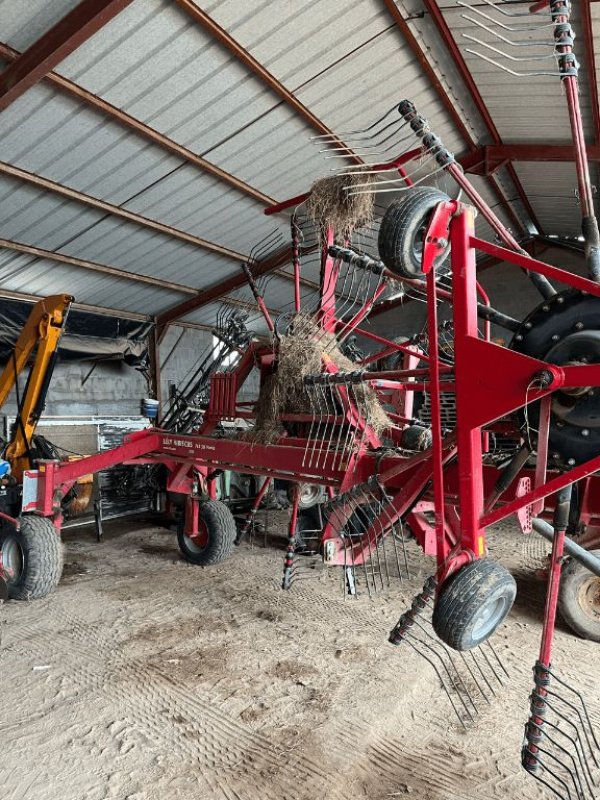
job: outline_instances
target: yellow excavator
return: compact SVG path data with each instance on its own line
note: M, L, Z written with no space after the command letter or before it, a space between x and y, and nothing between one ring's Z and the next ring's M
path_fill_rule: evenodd
M57 359L59 342L64 331L73 296L64 294L48 296L35 304L19 336L9 359L0 376L0 412L4 406L12 390L16 390L17 412L15 422L0 460L0 601L12 596L34 596L36 587L29 586L28 580L36 571L36 562L42 558L51 561L58 578L50 574L49 580L57 582L62 570L62 552L57 531L47 520L29 515L20 516L21 511L23 471L33 467L36 459L48 457L46 453L40 450L35 433L38 422L43 411L48 390ZM19 377L29 364L30 369L23 392L19 391Z
M32 467L33 438L38 421L43 411L48 390L57 358L59 342L65 327L73 297L65 294L50 296L37 302L33 308L19 336L9 360L0 376L0 412L13 388L17 390L17 413L15 423L3 455L4 459L10 464L11 475L20 483L24 470ZM18 389L18 379L32 357L34 350L36 351L22 397Z

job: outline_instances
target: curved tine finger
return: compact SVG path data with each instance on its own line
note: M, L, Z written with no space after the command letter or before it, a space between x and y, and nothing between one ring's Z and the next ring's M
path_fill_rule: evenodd
M495 692L484 671L479 663L476 658L473 650L470 650L469 652L476 667L484 682L493 696L496 696L496 692Z
M302 462L303 467L306 465L310 443L312 438L316 417L316 408L315 385L306 385L305 388L309 399L309 403L311 410L312 417L305 445Z
M586 704L582 693L563 680L549 668L545 668L550 675L562 686L577 696L581 704L584 716L591 733L596 748L600 750L600 746L596 737L594 728L592 724L588 713ZM573 708L576 708L564 698L560 697L562 700ZM581 718L579 712L577 712L580 717Z
M367 139L372 143L359 145L362 150L371 149L380 147L397 133L409 124L400 117L389 123ZM348 148L339 147L334 148L328 148L318 151L321 153L340 151ZM358 138L352 141L360 141ZM387 132L391 129L391 132Z
M486 693L483 689L478 680L474 672L465 655L463 651L458 651L464 664L479 692L484 699L487 704L491 706L491 702Z
M478 27L486 31L495 37L511 46L518 47L546 46L555 48L555 42L547 40L543 41L533 41L529 40L525 42L515 42L511 40L492 28L489 27L482 22L463 13L461 17Z
M551 708L554 713L572 727L579 733L579 728L564 714L557 709L555 705L551 705L547 699L547 697L552 697L568 706L575 714L579 721L587 747L596 767L600 766L598 763L593 746L594 735L594 730L589 721L587 725L580 711L576 705L571 703L561 696L557 694L552 690L546 689L546 696L545 703ZM593 740L590 739L589 732L591 732Z
M490 638L486 642L487 645L492 652L496 660L500 667L508 678L510 678L510 675L499 656L498 655L496 650L492 644Z
M321 393L320 416L319 423L315 437L315 455L314 468L318 469L321 456L325 446L325 439L327 431L327 426L326 417L327 419L329 405L327 396L329 387L323 384L318 384L318 388Z
M524 762L523 765L529 775L546 787L561 800L573 800L567 783L559 776L558 776L541 761L536 753L532 753L527 747L525 749L529 757L535 760L536 766L548 773L561 785L567 793L567 795L563 794L538 774L536 770L528 768L528 767Z
M404 182L408 179L410 180L420 173L426 166L430 162L434 160L433 151L433 146L422 151L419 161L411 172L397 178L393 178L385 180L379 180L376 182L378 186L386 185L391 183ZM373 182L368 183L356 184L352 186L346 186L342 188L345 190L349 190L353 188L359 188L367 186L373 186ZM426 177L428 178L435 173L428 173Z
M308 469L312 468L313 461L317 444L318 436L321 424L322 414L322 401L320 388L320 384L314 384L315 398L315 412L316 426L312 434L312 445L310 451L310 456L308 462Z
M475 37L468 34L462 34L463 38L473 42L497 54L510 61L519 63L533 61L541 61L551 59L555 59L556 51L551 53L542 55L520 56L514 56Z
M377 126L395 111L398 112L399 102L396 103L377 120L368 127L364 129L353 131L348 131L337 134L332 133L316 135L310 137L310 141L317 140L322 140L325 138L334 136L337 137L346 137L354 135L359 135L367 132Z
M348 198L362 194L376 193L380 194L396 192L405 192L413 189L425 181L430 180L435 175L445 170L447 166L440 166L437 168L429 172L419 179L412 181L412 186L406 186L404 182L404 178L400 178L396 181L376 181L374 186L369 190L361 192L348 191ZM384 183L398 183L399 185L393 188L381 189L378 187Z
M593 795L596 784L585 756L586 755L580 740L576 726L572 726L575 728L576 738L571 736L544 716L542 725L530 720L530 724L534 725L540 732L543 732L547 739L563 752L572 760L574 768L579 778L578 762L582 772L588 791ZM571 753L557 741L550 737L545 730L546 726L551 728L566 738L574 747L577 757L577 763ZM547 707L555 713L551 705L546 703ZM583 787L580 780L582 795L584 794Z
M474 722L474 718L467 704L464 699L462 694L456 683L452 674L445 662L442 656L438 653L436 649L427 642L417 638L418 642L436 657L447 675L449 681L462 704L470 720ZM416 619L412 620L421 628ZM472 700L469 694L469 699L472 704ZM443 647L445 651L447 648Z
M486 653L480 645L477 648L481 654L489 668L499 684L502 686L503 682L494 668L488 657Z
M531 19L531 13L529 10L522 12L509 12L501 7L504 0L500 3L488 2L488 0L485 0L486 3L492 7L501 14L505 16L510 18L512 17L517 18L521 17ZM457 0L457 4L466 8L474 8L469 5L463 0Z
M462 0L457 0L457 5L467 8L474 13L479 15L501 28L510 32L528 32L541 30L555 26L554 22L540 24L520 23L515 26L510 26L491 16L477 7L469 5ZM482 1L496 10L500 11L499 7L489 0ZM528 18L531 15L527 14Z
M377 480L382 496L384 504L383 508L390 524L390 528L399 577L402 581L402 575L398 552L396 535L395 534L395 527L398 522L403 529L403 524L400 518L396 519L390 513L391 498L387 494L383 485L380 481L377 474ZM404 537L403 534L401 539L403 552L403 557L407 579L410 574Z
M535 744L537 750L560 766L564 772L568 775L577 794L576 800L584 800L586 798L581 796L577 783L573 776L569 767L560 759L554 754L539 744ZM548 767L545 763L541 762L544 769L566 788L569 800L572 798L568 783L555 772Z
M440 647L448 659L454 671L456 678L460 683L474 710L478 714L478 710L469 690L464 681L452 657L450 650L437 636L430 633L419 621L415 616L414 622L420 629L426 637L434 643L434 645ZM459 689L455 687L458 693Z
M559 72L540 71L528 72L521 72L513 70L506 66L483 54L469 48L465 48L467 52L493 65L503 71L516 77L553 77L551 78L561 77Z
M377 150L367 152L363 152L367 147L363 147L361 152L352 153L355 157L369 159L377 157L379 161L383 157L390 158L391 153L397 158L409 151L414 144L414 134L401 137L382 149L382 146L385 142L380 143ZM338 159L346 157L344 154L331 148L325 151L330 154L324 156L324 160ZM357 168L371 165L369 161L364 164L358 164ZM344 165L341 169L348 169L348 165ZM362 170L357 169L358 173Z
M383 561L388 588L390 585L390 574L385 543L386 528L381 517L384 512L383 505L380 498L376 496L372 488L370 486L368 491L376 516L376 524L379 530L376 540L376 547L378 554L378 561L380 565L380 575L381 573L381 561Z
M434 662L428 655L417 648L414 642L409 634L404 640L418 655L426 660L430 665L434 671L447 696L456 715L464 729L467 730L466 724L461 715L442 676ZM420 640L415 640L421 644Z
M368 520L364 504L360 504L357 498L356 500L353 515L358 521L363 529L366 522L368 527ZM372 555L373 555L369 536L366 536L366 543L368 550L368 560L371 572L371 580L374 592L377 591L376 579ZM364 555L364 545L363 547L363 555L362 559L365 570L366 581L368 579L368 570L367 561ZM365 537L366 531L363 531L362 535L359 531L358 539L361 540Z

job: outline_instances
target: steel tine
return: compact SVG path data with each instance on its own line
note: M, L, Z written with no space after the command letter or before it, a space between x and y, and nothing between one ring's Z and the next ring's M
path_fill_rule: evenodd
M466 48L466 52L478 57L504 71L516 77L561 77L558 72L539 71L529 72L520 72L513 70L506 66L501 64L487 56L469 48Z
M405 178L398 178L397 181L392 180L388 181L376 181L373 187L369 190L358 192L348 192L348 197L375 192L381 194L393 192L405 192L410 190L419 185L425 181L429 180L438 173L442 172L447 168L444 166L440 166L416 180L412 180L412 186L405 186ZM388 183L397 183L398 185L393 188L388 188L380 189L379 186ZM370 184L363 184L367 186Z
M499 684L502 686L504 685L500 677L494 668L488 657L486 652L482 648L481 646L478 646L477 649L481 654L489 668Z
M448 676L449 681L464 709L470 721L474 723L474 718L469 708L455 682L453 677L444 660L435 649L434 647L418 638L417 640L421 645L429 650L437 659ZM418 621L414 620L413 621L418 625Z
M433 644L439 646L447 657L451 665L457 679L460 683L464 692L473 708L475 713L479 713L477 707L453 659L449 649L437 636L431 634L419 621L415 616L414 622L428 639L429 639L435 643ZM456 691L460 696L460 690L452 679L453 684ZM450 671L447 672L450 676Z
M589 752L596 767L600 767L598 763L592 741L590 741L589 732L591 732L592 738L595 744L595 733L590 721L583 718L579 709L577 706L551 690L546 688L546 695L557 699L562 702L574 711L579 720L581 727ZM566 715L558 711L555 707L551 707L555 714L574 727L574 723L571 722ZM546 698L545 703L551 708L550 704ZM578 728L575 729L579 732Z
M577 696L581 704L584 716L591 733L596 748L600 751L600 745L596 737L595 730L590 720L585 701L581 693L557 675L548 667L546 671L560 684ZM560 698L571 707L576 708L570 704L564 698Z
M404 176L399 176L396 178L385 180L376 181L377 186L381 186L393 183L401 182L405 183L407 178L410 179L419 173L426 165L428 163L434 159L433 148L431 147L423 150L423 156L419 163L413 171ZM343 187L346 191L355 188L362 188L366 186L373 186L373 183L363 183L361 184L354 184L354 186Z
M339 138L343 137L346 138L355 135L360 135L366 133L374 128L382 122L395 111L398 112L398 103L396 103L381 117L373 123L367 128L353 131L342 132L338 134L334 133L315 135L310 137L310 141L319 140L323 140L329 138Z
M593 794L593 787L597 786L593 776L589 765L586 760L586 753L581 740L577 726L568 719L556 711L556 709L546 700L544 704L560 718L574 729L575 737L569 735L562 729L545 717L543 719L543 726L532 721L532 723L541 730L547 726L551 727L567 739L573 744L586 783L589 791ZM555 742L556 746L568 755L573 761L576 769L575 761L571 753ZM550 739L546 733L547 738Z
M373 137L371 144L360 144L359 147L362 151L368 150L371 152L354 152L355 156L369 158L376 156L386 155L394 150L398 157L402 152L397 149L401 144L412 140L412 136L402 136L399 138L395 138L408 124L400 118L398 121L391 123L379 132L378 136L384 133L389 128L393 128L387 135L380 139ZM343 146L338 148L330 148L318 151L321 153L331 153L325 157L326 159L343 157L343 154L336 154L340 151L343 151ZM382 149L391 139L395 139L392 143ZM360 170L361 165L357 164L355 167Z
M551 59L555 59L555 53L553 52L549 54L525 56L514 56L505 52L498 48L475 37L468 34L462 34L463 38L478 44L512 62L516 62L541 61Z
M306 460L308 456L308 450L312 436L315 423L316 413L314 393L315 388L314 384L309 384L305 383L304 387L309 400L312 418L310 424L303 455L302 464L303 468L306 464Z
M555 50L555 43L547 40L543 41L533 41L529 40L525 42L515 42L504 36L494 29L489 27L482 22L465 14L461 14L462 18L470 22L480 28L486 31L496 38L513 47L551 47ZM463 35L467 38L470 38L465 34Z
M457 5L468 9L474 13L479 15L496 25L510 32L526 32L542 30L550 27L554 27L554 22L538 24L538 23L533 24L529 23L520 23L515 26L510 26L495 18L478 8L470 5L462 0L457 0ZM489 0L482 1L501 13L503 13L498 6ZM527 14L528 18L531 15Z
M492 652L494 656L500 667L508 678L510 678L510 674L505 667L502 661L499 657L496 650L492 644L491 640L489 638L486 642L487 645Z
M398 131L405 127L408 123L400 116L386 124L370 136L366 137L355 137L351 139L345 137L346 141L351 141L354 143L359 143L362 141L374 143L370 144L360 144L361 149L379 147ZM338 147L320 150L320 153L345 149L341 146ZM388 133L380 142L378 139L391 128L393 129L392 134Z
M529 756L534 758L536 763L536 767L539 767L550 774L564 789L567 793L567 795L562 794L555 789L551 784L540 777L535 770L529 768L523 763L529 774L548 788L562 800L573 800L569 787L565 780L558 775L545 764L538 756L538 752L547 755L554 760L558 760L554 756L538 745L536 745L537 753L532 753L528 750L526 751ZM574 800L582 800L579 796Z

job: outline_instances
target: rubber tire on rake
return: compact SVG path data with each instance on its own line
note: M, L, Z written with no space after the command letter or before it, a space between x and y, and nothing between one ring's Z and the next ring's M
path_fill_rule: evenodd
M184 532L184 520L180 521L177 532L178 546L184 558L195 565L206 566L218 563L229 557L233 551L237 533L235 520L229 508L222 502L215 500L208 500L201 504L199 510L200 523L206 527L207 541L203 547L196 545Z
M381 221L378 239L378 248L380 256L386 267L403 277L420 279L424 277L421 266L423 239L433 211L438 204L450 199L446 194L432 187L418 187L408 191L406 195L390 204ZM450 253L449 243L435 262L435 267L439 268L446 260Z
M463 567L442 585L437 598L432 618L432 624L439 638L450 647L459 651L469 650L481 644L493 634L510 611L516 596L516 584L512 575L501 565L489 559L482 559L470 563Z
M25 515L20 517L20 530L13 529L2 535L0 546L3 556L4 566L16 573L14 578L7 578L9 598L20 600L38 599L47 595L55 589L61 579L63 568L63 547L58 530L49 519L34 515Z
M563 568L559 596L559 609L562 617L572 630L583 638L600 643L600 578L594 575L585 567L571 558L567 565ZM590 551L600 558L600 550Z

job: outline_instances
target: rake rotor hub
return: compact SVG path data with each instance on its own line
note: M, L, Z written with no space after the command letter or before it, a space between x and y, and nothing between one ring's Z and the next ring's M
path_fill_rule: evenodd
M567 290L546 301L526 317L511 344L511 348L523 354L560 366L600 364L600 299L574 290ZM588 386L558 391L553 397L549 436L550 449L556 463L572 465L583 462L597 454L600 447L600 393ZM532 429L537 429L540 411L539 402L530 407L527 421Z

